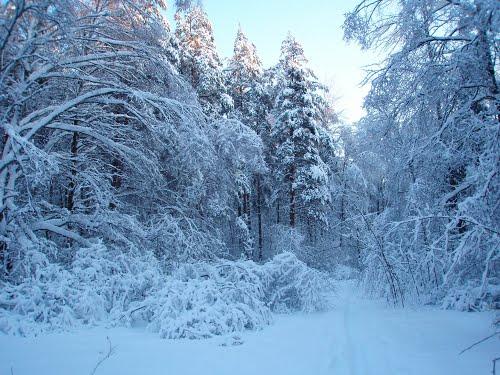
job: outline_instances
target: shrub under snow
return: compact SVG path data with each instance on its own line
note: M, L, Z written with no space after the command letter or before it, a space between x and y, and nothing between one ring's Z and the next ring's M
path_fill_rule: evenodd
M131 320L142 319L148 322L148 326L152 331L157 332L164 338L188 338L192 339L205 338L239 331L261 329L272 321L271 312L289 312L296 311L313 312L327 308L327 293L331 286L324 274L308 267L291 253L281 253L262 266L250 261L226 262L215 264L201 263L183 265L167 280L162 288L149 296L140 306L133 306L129 315Z
M261 277L265 286L266 303L274 312L287 312L298 311L311 312L324 310L328 307L327 298L328 293L333 288L325 274L309 267L301 261L292 253L286 252L277 255L271 260L257 270Z
M449 291L443 300L442 307L446 309L452 309L462 311L469 311L500 310L500 287L496 286L490 286L487 290L482 291L480 286L475 286L470 284L461 288L454 288Z
M139 321L145 321L149 329L160 334L161 338L205 338L245 330L261 329L272 321L271 312L318 311L327 307L326 293L330 287L326 275L308 267L291 253L281 253L263 265L248 261L226 261L214 263L203 262L179 266L171 275L162 276L153 258L135 251L124 253L108 249L101 243L77 252L70 269L65 269L48 261L42 253L33 253L39 258L34 276L17 285L4 283L0 295L0 332L17 335L30 335L45 331L59 330L86 324L131 325Z
M157 285L160 275L152 258L120 252L98 243L86 248L80 249L76 254L71 267L68 271L57 264L51 263L46 255L36 250L28 251L25 261L33 269L32 276L25 279L20 284L0 283L0 332L16 335L25 335L36 334L42 331L50 331L61 330L84 324L96 324L100 322L111 321L121 316L130 303L137 300L143 300L149 290Z
M163 287L144 301L145 310L142 314L149 322L149 329L159 333L162 338L188 338L193 339L204 338L247 329L251 330L260 329L271 322L270 312L264 301L264 294L261 283L257 276L246 267L244 262L214 265L207 264L183 265L172 277L168 278Z

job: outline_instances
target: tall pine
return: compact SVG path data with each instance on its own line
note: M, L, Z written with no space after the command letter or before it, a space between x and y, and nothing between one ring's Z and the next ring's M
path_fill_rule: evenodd
M232 105L230 98L226 93L222 68L222 63L217 51L215 44L212 25L201 5L193 5L188 7L180 7L176 13L175 18L177 24L176 33L179 42L180 52L180 72L188 81L193 87L198 95L200 103L206 115L213 118L226 113L231 109Z
M321 100L321 86L312 72L307 66L307 60L304 55L302 46L289 34L282 44L280 62L278 68L278 75L279 83L274 113L275 119L271 131L271 139L273 147L273 160L272 165L276 179L275 195L284 202L288 210L289 224L293 229L301 219L308 227L317 220L325 220L325 210L330 200L328 168L321 156L322 140L323 131L321 122L325 108L325 101Z
M227 79L229 91L234 101L234 108L245 117L243 120L248 120L255 111L253 107L257 104L255 98L256 93L262 73L262 65L260 60L257 55L255 45L251 43L243 32L240 25L238 30L234 44L234 54L230 61L227 69L228 73L228 79Z
M234 116L257 132L265 144L269 134L269 129L266 118L271 108L271 103L265 89L262 65L257 53L255 45L249 41L240 26L238 30L234 44L234 53L227 68L227 86L234 103ZM252 181L243 181L238 202L238 215L243 218L249 231L255 228L255 233L257 249L256 258L261 261L263 257L264 236L263 228L264 194L265 177L262 171L251 176L246 176ZM255 216L255 223L252 228L251 218Z

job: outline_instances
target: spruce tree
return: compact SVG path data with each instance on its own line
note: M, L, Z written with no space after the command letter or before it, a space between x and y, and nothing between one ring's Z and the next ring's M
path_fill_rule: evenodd
M321 156L321 136L324 132L321 128L321 120L325 102L320 100L320 86L311 70L307 68L307 63L302 46L289 34L282 44L280 62L278 69L280 82L274 112L275 120L271 130L271 135L273 147L273 161L272 165L276 179L275 191L277 196L287 202L290 227L296 227L299 217L307 223L313 221L325 219L324 211L330 199L330 194L328 186L328 168Z

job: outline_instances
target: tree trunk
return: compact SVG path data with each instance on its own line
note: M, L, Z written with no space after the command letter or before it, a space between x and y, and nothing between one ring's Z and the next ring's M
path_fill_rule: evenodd
M76 186L76 177L78 172L77 168L78 146L79 136L77 132L74 132L72 138L70 149L71 153L71 168L70 172L71 176L71 179L68 185L67 192L66 207L71 213L74 208L74 201ZM77 125L77 121L75 121L75 125Z
M290 182L289 191L289 196L290 202L289 213L290 227L294 228L296 223L296 193L293 184L294 184L295 174L295 167L293 164L290 169L289 184Z
M250 194L248 191L246 194L245 192L246 208L245 212L246 218L246 223L249 230L251 231L251 205Z
M277 212L276 224L280 224L280 206L279 197L276 202L276 214Z
M261 261L263 260L263 241L262 218L261 207L262 203L261 198L262 198L260 178L260 176L256 176L256 185L257 203L256 207L257 211L258 231L258 260Z

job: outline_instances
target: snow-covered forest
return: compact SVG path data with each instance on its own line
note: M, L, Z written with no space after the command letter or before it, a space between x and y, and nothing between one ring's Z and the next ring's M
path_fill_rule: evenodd
M30 337L90 327L144 327L163 339L207 339L265 328L283 313L315 313L342 308L346 285L363 295L399 309L427 307L480 313L500 309L500 94L499 90L500 4L497 0L363 0L344 16L344 41L386 53L385 59L367 68L365 83L371 88L364 101L365 116L354 124L342 120L332 93L311 68L299 37L291 31L281 44L280 57L272 66L263 66L257 49L241 27L234 37L234 55L225 61L216 48L212 21L200 2L184 0L4 0L0 2L0 329L4 346L12 336ZM489 315L491 333L498 332L499 315ZM175 8L175 20L168 21L166 8ZM358 369L356 374L365 375L375 370ZM228 346L240 344L236 335Z

